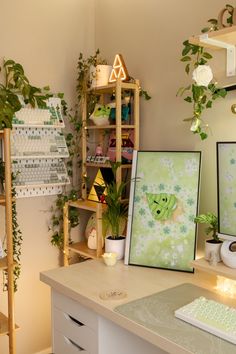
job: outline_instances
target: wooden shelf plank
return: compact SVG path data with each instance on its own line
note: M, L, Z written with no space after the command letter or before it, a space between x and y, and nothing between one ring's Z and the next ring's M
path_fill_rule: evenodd
M69 201L68 203L70 206L86 210L95 212L97 208L98 203L93 201L88 200L84 200L80 199L82 200L73 201ZM102 209L104 209L105 211L106 205L101 203L100 203L98 204L102 205Z
M113 92L116 88L116 82L112 83L111 83L105 86L101 86L95 87L89 89L88 92L90 92L97 91L95 92L99 94L106 93L113 93ZM121 82L121 89L128 90L135 90L137 88L137 84L135 83L125 82Z
M209 38L213 39L226 43L230 45L236 45L236 26L232 26L230 27L224 28L220 30L216 31L209 32L208 35ZM204 47L215 49L223 49L216 46L203 43L202 43L200 39L199 40L200 35L196 35L198 36L192 36L189 40L190 43Z
M111 168L111 166L108 161L108 163L101 164L103 163L93 163L87 162L89 163L86 163L87 168L88 167L107 168ZM130 168L132 168L132 164L123 164L122 166L121 164L121 168L125 169Z
M216 266L211 266L208 261L206 261L203 257L192 262L191 263L192 266L196 269L213 274L223 276L227 278L233 279L236 280L236 270L228 267L223 264L223 262L219 262Z
M90 130L107 129L116 129L116 125L103 125L99 126L93 125L95 126L86 126L85 129ZM135 127L135 125L129 124L131 125L127 124L125 125L121 125L121 129L134 129Z
M98 258L96 252L97 252L96 250L92 250L87 247L87 242L85 241L80 241L82 242L78 242L71 245L69 245L68 249L76 253L81 254L81 255L89 258L96 259Z
M8 319L4 314L0 312L0 336L5 335L9 334L8 333ZM19 329L19 326L17 325L15 325L15 329Z
M7 257L3 257L5 258L1 258L0 261L0 270L8 269L7 268Z
M0 205L4 205L5 203L5 196L2 194L0 194Z

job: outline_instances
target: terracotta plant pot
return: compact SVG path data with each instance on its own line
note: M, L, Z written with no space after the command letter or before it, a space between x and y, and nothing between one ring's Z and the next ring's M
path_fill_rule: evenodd
M216 262L220 262L221 261L221 257L220 252L222 244L222 241L220 241L218 242L212 239L210 240L206 240L205 243L205 259L209 261L215 256L215 260Z
M120 236L119 238L115 239L114 240L111 236L107 236L105 239L105 252L108 253L117 253L117 260L123 259L124 258L125 244L125 236Z

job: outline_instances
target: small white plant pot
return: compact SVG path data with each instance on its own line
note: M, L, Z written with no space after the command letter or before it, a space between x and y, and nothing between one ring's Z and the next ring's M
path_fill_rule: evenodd
M92 68L90 71L91 79L92 77L92 82L91 86L93 87L106 86L108 83L112 68L112 66L108 65L97 65L96 68Z
M116 253L117 255L117 260L123 259L124 258L125 244L125 236L121 236L123 237L119 239L114 239L108 238L111 236L107 236L105 239L105 252L108 253Z
M220 262L221 260L220 249L221 251L222 242L216 243L212 242L212 240L206 240L205 243L205 259L208 261L212 260L213 257L216 262Z

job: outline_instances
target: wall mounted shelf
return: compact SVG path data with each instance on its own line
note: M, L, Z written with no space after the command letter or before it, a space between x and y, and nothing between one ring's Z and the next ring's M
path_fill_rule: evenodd
M214 31L196 36L191 37L189 40L190 43L215 50L220 49L226 49L227 53L227 59L226 68L227 76L234 76L236 73L236 47L235 49L236 43L236 26L232 26L230 27L224 28L217 31Z
M191 263L192 266L196 269L209 273L226 277L231 279L236 280L236 270L228 267L223 264L223 262L219 262L216 266L211 266L208 261L206 261L203 257L192 262Z

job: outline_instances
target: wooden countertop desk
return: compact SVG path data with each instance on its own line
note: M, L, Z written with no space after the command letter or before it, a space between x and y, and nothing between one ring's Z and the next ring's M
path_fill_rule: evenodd
M185 283L190 283L214 291L215 277L202 272L188 273L134 266L125 266L121 261L112 267L107 266L100 260L91 260L77 264L47 271L40 273L40 279L47 284L56 292L74 301L116 325L130 332L158 348L168 353L178 354L197 353L197 351L193 351L151 330L120 314L114 310L117 306L148 296ZM117 300L103 300L100 295L105 292L109 292L114 290L118 290L127 294L125 298ZM201 354L209 354L209 348L206 348L206 352ZM214 354L219 352L215 350Z

